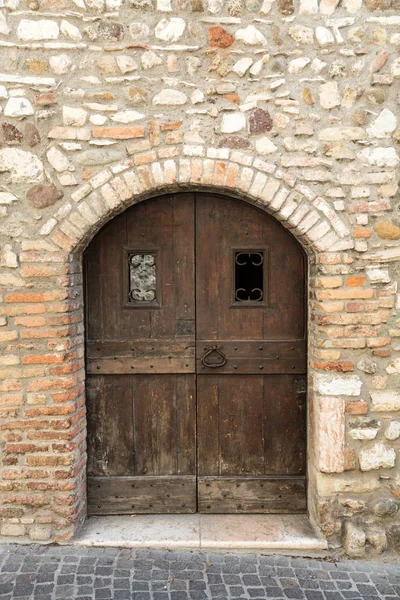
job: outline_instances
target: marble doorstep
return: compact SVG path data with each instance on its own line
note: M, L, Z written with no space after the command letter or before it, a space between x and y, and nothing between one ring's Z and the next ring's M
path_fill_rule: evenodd
M162 548L166 549L189 548L251 549L309 551L327 550L327 543L315 533L306 515L222 515L189 514L187 515L150 515L95 517L88 518L83 530L74 543L81 546Z

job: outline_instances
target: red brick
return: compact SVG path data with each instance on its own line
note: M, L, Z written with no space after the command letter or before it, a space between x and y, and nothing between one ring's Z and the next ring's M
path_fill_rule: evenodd
M354 370L354 364L349 361L340 362L328 361L324 361L326 362L318 363L314 362L314 368L327 371L344 372L349 372Z
M35 317L28 316L24 317L17 317L15 320L15 325L21 325L27 327L41 327L45 325L46 325L46 319L43 317Z
M97 127L92 130L93 138L103 138L120 139L120 140L136 138L140 137L144 137L145 133L143 127Z

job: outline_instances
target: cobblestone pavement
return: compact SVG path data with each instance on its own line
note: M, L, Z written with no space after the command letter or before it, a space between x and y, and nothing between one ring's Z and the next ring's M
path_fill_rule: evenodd
M259 599L354 600L400 599L400 564L349 561L333 562L323 560L241 553L207 553L184 551L156 551L152 550L81 548L69 546L58 547L0 545L1 574L0 579L0 596L2 600L14 598L21 600L57 600L61 599L100 600L171 600L233 598Z

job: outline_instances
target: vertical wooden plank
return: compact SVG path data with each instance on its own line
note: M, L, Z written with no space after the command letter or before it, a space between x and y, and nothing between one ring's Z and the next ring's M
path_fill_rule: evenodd
M92 376L88 377L87 388L88 416L88 442L89 472L94 475L106 475L113 476L133 474L133 442L132 399L132 376L109 375L100 377Z
M238 376L234 375L220 375L219 380L220 439L221 457L220 475L254 475L263 473L264 461L263 451L264 447L262 418L263 411L262 377L257 375Z
M219 377L215 375L197 376L197 467L198 475L206 475L215 473L219 473L220 457L219 413Z
M306 387L305 376L281 374L282 375L269 375L264 377L264 418L265 440L265 474L294 475L304 474L306 467Z

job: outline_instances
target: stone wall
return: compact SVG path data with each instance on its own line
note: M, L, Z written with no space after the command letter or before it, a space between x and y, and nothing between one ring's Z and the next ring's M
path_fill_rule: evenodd
M283 222L303 244L310 257L309 350L309 503L311 519L335 548L342 544L350 556L400 550L399 502L400 498L400 296L397 292L400 258L397 181L400 89L400 2L396 0L107 0L0 0L0 325L1 535L22 540L57 541L72 539L85 517L85 429L83 305L80 256L83 247L106 221L136 201L167 191L185 189L211 189L255 203Z

